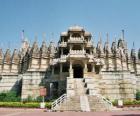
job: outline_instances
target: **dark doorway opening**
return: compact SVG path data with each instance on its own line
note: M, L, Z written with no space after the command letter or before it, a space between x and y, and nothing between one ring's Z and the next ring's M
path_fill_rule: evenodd
M83 67L79 64L75 64L73 67L73 71L75 72L73 72L74 78L83 78Z
M100 67L101 66L97 65L96 64L95 69L96 74L99 74L100 72Z

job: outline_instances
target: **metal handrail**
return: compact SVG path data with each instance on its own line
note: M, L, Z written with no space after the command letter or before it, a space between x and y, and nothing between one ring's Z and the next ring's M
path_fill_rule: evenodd
M62 102L63 103L67 98L67 94L64 94L57 99L51 104L51 109L54 110L56 109L56 107L60 106Z
M113 106L112 102L107 99L101 95L99 94L93 94L95 95L99 98L100 98L110 106L109 108L112 108Z

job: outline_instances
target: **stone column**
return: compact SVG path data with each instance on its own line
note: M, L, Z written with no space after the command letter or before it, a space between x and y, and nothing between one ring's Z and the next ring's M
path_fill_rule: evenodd
M70 45L70 52L72 49L72 45Z
M85 74L87 71L87 62L85 62L84 66L85 64L84 69Z
M92 72L95 72L95 66L96 65L92 64Z
M60 75L62 72L63 66L61 62L60 65Z
M69 76L71 78L73 78L73 72L72 65L72 61L70 59L70 63Z
M84 46L82 44L82 48L84 54Z

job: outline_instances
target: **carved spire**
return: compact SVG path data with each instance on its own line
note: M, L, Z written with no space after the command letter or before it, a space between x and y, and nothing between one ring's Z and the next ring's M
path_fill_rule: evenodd
M0 50L0 64L2 63L3 57L3 53L1 48Z
M104 52L103 51L102 42L101 33L99 33L99 40L97 46L97 53L99 54L103 54Z
M41 53L41 56L46 57L48 52L48 51L45 40L42 42L42 45L40 49Z
M106 54L110 54L111 52L109 41L109 37L107 32L106 37L107 35L107 39L105 43L104 50Z
M35 40L32 47L31 52L32 55L37 57L38 55L39 57L39 50L37 41L37 37L36 35Z
M135 43L133 41L133 46L131 50L131 56L132 58L136 58L135 45Z
M29 46L29 43L27 38L25 37L24 30L22 30L21 38L22 40L21 51L25 53L23 54L25 54Z
M12 62L16 64L20 63L19 62L19 55L17 49L15 49L12 56Z
M54 44L55 43L51 41L49 46L49 50L50 54L54 55L56 53L56 49Z
M122 30L122 39L124 42L125 37L124 39L124 30Z
M114 42L112 42L111 50L113 54L116 54L117 48L117 44L116 37Z
M10 49L7 49L5 54L4 57L4 63L10 64L11 62L11 58Z

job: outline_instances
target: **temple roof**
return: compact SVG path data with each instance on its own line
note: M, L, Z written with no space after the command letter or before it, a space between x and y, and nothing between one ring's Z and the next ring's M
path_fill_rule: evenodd
M76 25L76 26L69 27L68 31L84 31L84 28Z

